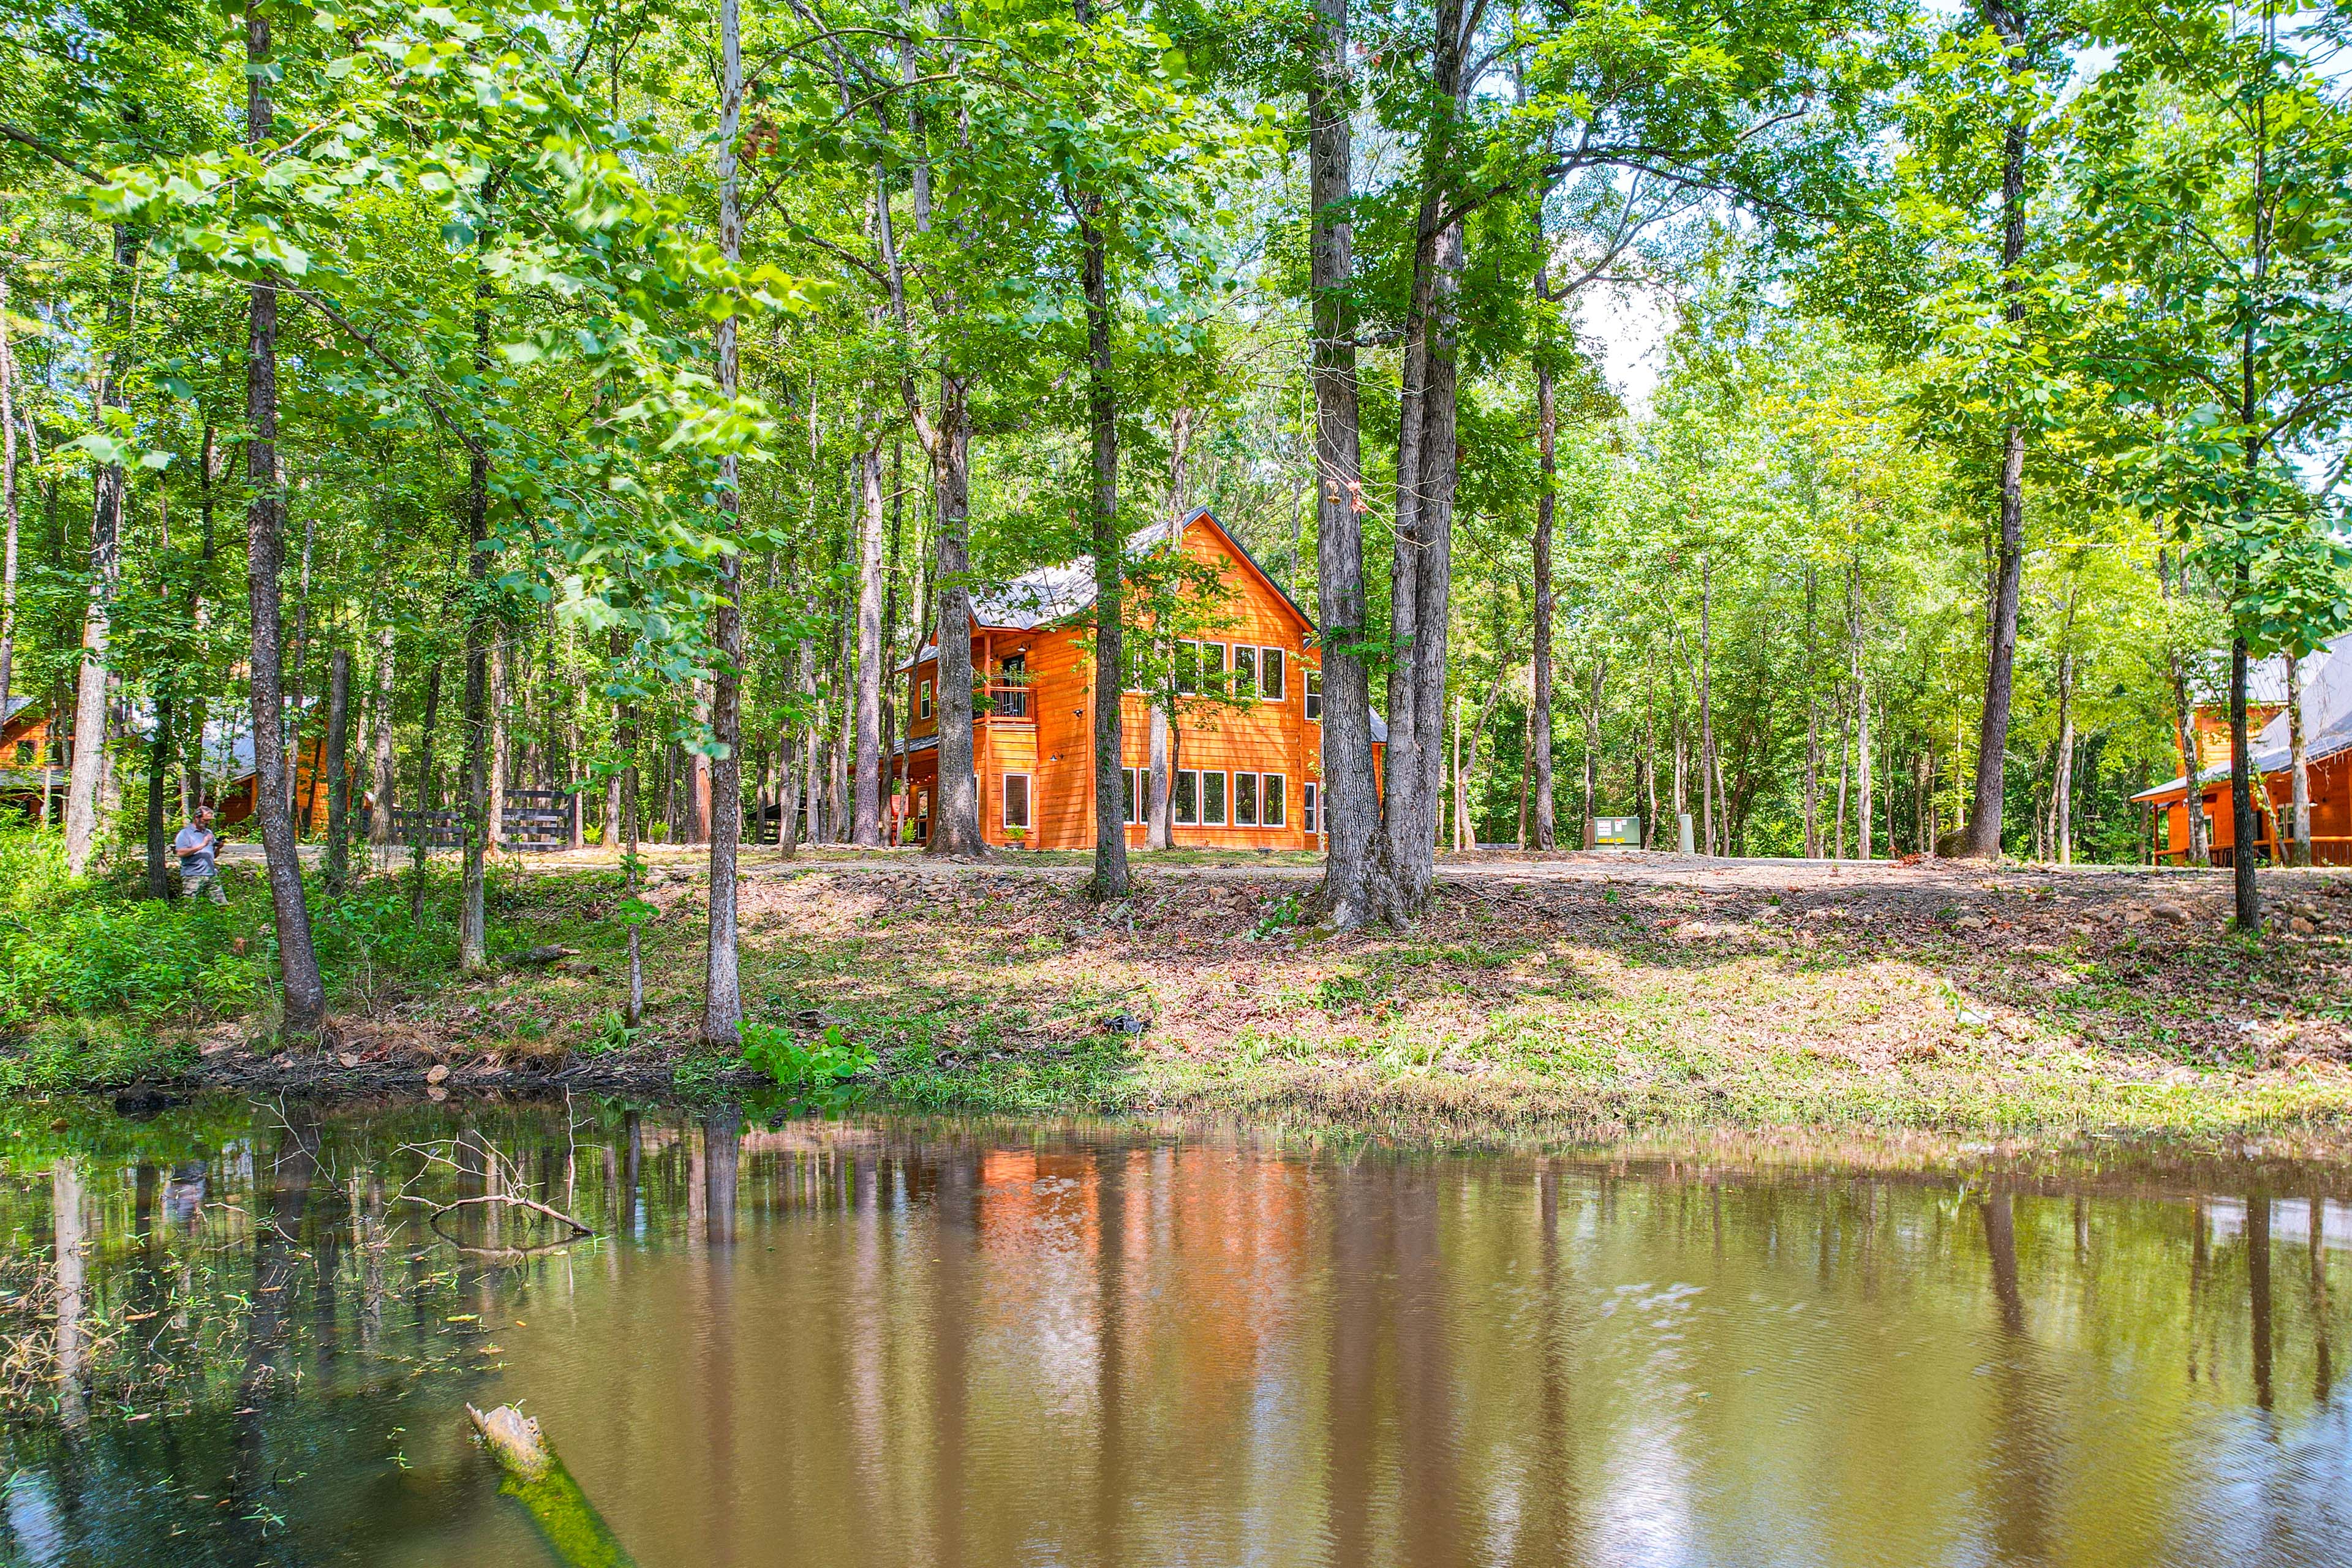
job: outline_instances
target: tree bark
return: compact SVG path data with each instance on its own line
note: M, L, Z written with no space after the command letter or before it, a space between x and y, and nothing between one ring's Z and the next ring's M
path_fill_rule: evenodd
M1557 412L1554 372L1549 359L1539 355L1536 368L1538 424L1539 489L1532 552L1534 577L1532 704L1529 714L1534 847L1548 852L1557 847L1553 793L1552 716L1554 591L1552 556L1556 510L1556 454Z
M1111 340L1111 309L1107 282L1107 244L1099 225L1103 204L1093 192L1078 192L1072 201L1077 211L1088 333L1087 402L1094 486L1091 526L1095 604L1095 651L1093 735L1096 836L1093 895L1099 901L1125 899L1130 894L1123 788L1124 599L1123 585L1124 543L1118 523L1117 412ZM1075 21L1083 29L1093 22L1091 0L1074 0Z
M1141 804L1146 821L1146 847L1156 851L1172 847L1171 793L1177 747L1171 720L1177 700L1171 673L1163 669L1154 676L1155 689L1150 702L1149 765L1145 801ZM1186 511L1186 482L1193 409L1180 405L1171 417L1169 486L1167 500L1167 548L1172 558L1180 552ZM1172 642L1159 626L1154 635L1161 656L1172 656Z
M167 841L164 807L165 784L169 775L173 744L173 700L167 692L159 691L153 696L154 723L150 738L145 818L145 855L148 894L152 899L168 900L173 893L167 868Z
M339 647L331 654L325 762L328 776L328 820L324 860L324 884L329 894L340 897L347 888L350 796L348 758L351 658L350 649Z
M1700 695L1700 738L1697 763L1701 782L1702 853L1710 857L1716 855L1716 776L1713 763L1715 746L1712 724L1711 689L1711 557L1702 556L1701 674ZM1843 818L1843 789L1840 812Z
M435 809L433 747L442 687L442 668L437 658L427 669L422 710L416 780L410 838L413 923L421 929L424 922L429 812Z
M5 721L13 691L13 665L16 630L20 528L16 425L14 399L14 360L7 330L8 282L5 268L0 268L0 510L5 510L5 549L0 549L0 721Z
M2302 659L2290 650L2284 655L2285 664L2291 780L2291 835L2293 846L2293 864L2309 867L2313 862L2311 823L2312 809L2307 753L2303 712Z
M486 839L488 849L495 853L505 846L504 823L509 781L515 778L509 708L514 700L514 649L506 627L498 627L489 664L489 766L486 816Z
M65 816L67 858L69 873L78 878L87 871L100 836L100 795L106 766L107 701L111 604L120 571L120 541L127 489L127 477L120 463L99 465L94 475L89 587L82 637L83 656L79 668ZM114 225L107 316L109 342L102 361L97 400L100 410L126 405L121 388L121 370L132 321L132 296L141 242L128 226Z
M937 787L929 854L938 857L982 857L987 853L981 828L974 752L969 542L969 473L971 426L967 387L956 375L941 374L934 461L936 505L935 581L938 596Z
M2231 687L2231 798L2233 834L2232 860L2234 902L2233 923L2242 931L2254 935L2261 931L2262 907L2256 874L2256 813L2252 796L2255 782L2252 772L2248 712L2249 647L2242 632L2232 638ZM2240 589L2243 593L2248 570L2242 561L2239 565Z
M856 635L855 746L851 842L862 847L881 847L883 645L882 638L883 558L885 523L880 439L878 436L856 458L863 500L858 531L858 581Z
M1816 675L1817 584L1815 568L1809 563L1806 570L1806 657L1807 717L1806 756L1803 790L1803 853L1807 859L1820 858L1819 809L1820 738L1820 697Z
M315 952L284 775L280 574L284 559L277 449L277 372L278 282L267 272L248 286L247 479L252 494L248 506L248 584L257 808L273 905L283 1000L282 1033L299 1038L315 1036L323 1023L326 998ZM248 0L247 10L247 145L257 153L270 142L274 115L269 91L270 30L265 12Z
M738 855L741 834L740 749L740 669L744 652L739 550L722 554L712 631L716 654L710 724L716 750L709 768L709 918L705 998L700 1034L706 1046L740 1049L742 1016L738 946ZM721 250L730 268L740 262L742 224L737 185L737 141L744 90L738 0L719 0L722 81L718 167ZM714 334L720 395L731 402L739 388L737 320L731 313L718 323ZM730 449L721 457L718 496L722 528L730 539L740 531L737 457ZM865 737L866 689L861 671L860 734ZM861 588L860 631L866 630L865 595ZM871 799L861 788L861 805L870 812Z
M393 815L396 792L395 648L394 627L388 623L380 629L373 687L373 793L368 832L368 843L381 849L392 845L394 833Z
M1372 759L1369 678L1364 648L1369 612L1362 549L1363 478L1361 470L1353 262L1351 122L1359 97L1350 65L1348 0L1316 0L1313 73L1308 86L1312 377L1316 401L1318 656L1322 692L1320 810L1327 847L1326 876L1316 904L1333 927L1356 928L1376 917L1370 890L1381 808Z
M486 862L490 815L489 676L491 622L488 540L488 458L478 450L471 456L467 498L468 552L468 605L464 644L465 667L461 717L464 743L461 818L462 858L458 963L463 973L473 973L487 969ZM487 374L488 312L477 310L477 371Z
M2013 697L2013 671L2023 553L2021 540L2022 472L2027 432L2022 425L2010 424L2004 430L1999 506L1999 548L1988 616L1988 671L1976 762L1974 787L1961 852L1966 858L2000 858L2006 750ZM2028 132L2023 120L2012 120L2003 142L2001 282L2005 320L2014 331L2026 320L2024 280L2017 270L2025 242L2025 168ZM2023 71L2026 43L2022 13L1986 0L1985 16L2000 31L2010 70Z

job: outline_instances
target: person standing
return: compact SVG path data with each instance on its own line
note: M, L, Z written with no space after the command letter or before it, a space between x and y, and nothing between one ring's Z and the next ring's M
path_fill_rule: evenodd
M218 906L227 902L217 872L215 856L218 839L213 829L214 812L210 805L199 805L192 820L176 836L173 847L180 863L184 895L193 899L201 894Z

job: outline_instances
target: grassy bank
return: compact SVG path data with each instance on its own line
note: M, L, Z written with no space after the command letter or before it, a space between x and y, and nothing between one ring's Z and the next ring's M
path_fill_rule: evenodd
M1149 862L1133 901L1107 910L1083 898L1080 868L1039 862L941 869L906 857L807 857L792 865L754 858L742 899L744 993L752 1017L812 1039L830 1029L876 1053L881 1096L911 1108L998 1112L1223 1111L1437 1137L1790 1123L2018 1131L2082 1129L2157 1133L2342 1128L2352 1121L2352 878L2278 873L2276 930L2256 943L2228 933L2218 878L1875 868L1475 863L1452 872L1431 915L1412 933L1327 936L1297 921L1311 867ZM707 903L683 858L649 893L647 1027L623 1029L617 881L609 868L501 868L493 883L493 957L555 944L577 951L558 963L457 981L446 882L434 884L425 928L410 926L405 884L373 883L320 916L340 1030L331 1051L284 1065L305 1078L448 1068L446 1088L509 1087L588 1068L665 1074L688 1093L737 1068L693 1047ZM226 913L148 904L110 919L148 921L141 974L170 954L186 986L88 984L28 1017L16 968L0 1085L61 1089L145 1074L231 1078L266 1045L267 900L248 879Z

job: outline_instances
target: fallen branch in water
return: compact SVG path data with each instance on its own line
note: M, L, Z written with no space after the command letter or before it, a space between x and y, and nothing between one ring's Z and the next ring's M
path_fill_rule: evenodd
M464 1252L511 1259L598 1235L597 1230L574 1215L524 1194L520 1189L528 1185L519 1164L505 1156L485 1140L455 1139L434 1143L403 1145L401 1152L417 1154L429 1164L439 1164L481 1180L491 1191L443 1203L404 1189L394 1201L420 1204L431 1211L427 1221L438 1236ZM442 1227L443 1218L459 1210L478 1205L497 1205L533 1213L568 1228L569 1234L557 1240L521 1246L486 1247L460 1241ZM457 1156L461 1144L481 1155L481 1168L474 1171Z
M466 1407L470 1423L506 1474L502 1490L522 1501L557 1557L571 1568L634 1568L634 1562L544 1439L537 1422L509 1405L484 1412L468 1404Z

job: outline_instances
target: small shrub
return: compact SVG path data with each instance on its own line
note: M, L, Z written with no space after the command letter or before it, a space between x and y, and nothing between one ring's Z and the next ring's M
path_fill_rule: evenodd
M780 1087L790 1089L815 1087L845 1081L875 1069L877 1063L873 1051L850 1040L840 1025L828 1026L817 1041L804 1044L783 1026L749 1022L742 1027L745 1063L772 1077Z

